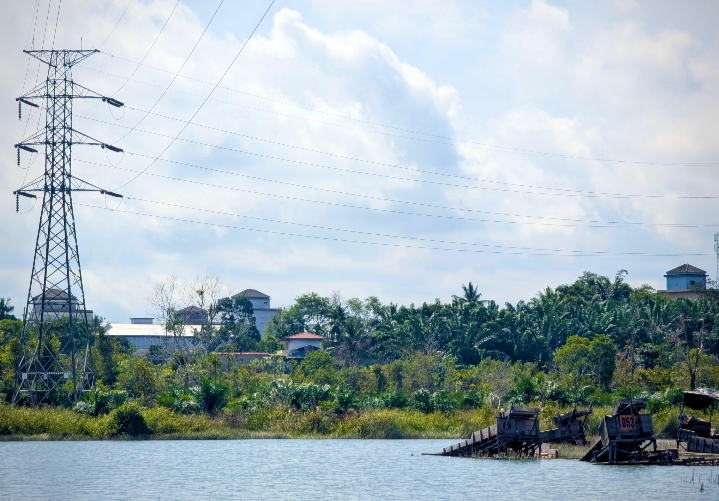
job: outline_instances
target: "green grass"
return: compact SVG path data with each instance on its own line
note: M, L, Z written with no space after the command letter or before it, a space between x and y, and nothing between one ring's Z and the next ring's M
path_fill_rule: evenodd
M228 413L215 416L176 414L164 408L141 409L142 415L150 431L152 439L229 439L252 438L358 438L381 439L418 438L441 438L450 440L467 437L472 432L494 424L498 410L487 407L475 410L427 414L411 409L377 409L369 411L351 411L343 415L321 410L301 412L281 407L266 408L244 413ZM105 416L93 417L62 408L28 408L0 404L0 440L122 439L115 434L114 412ZM654 415L654 427L658 438L674 438L677 422L677 409L669 408ZM596 435L602 416L611 413L611 408L596 408L587 421L587 429L590 435ZM541 411L541 429L549 429L552 416L567 409L548 406ZM573 458L580 452L567 446L557 446ZM566 457L560 450L560 457Z

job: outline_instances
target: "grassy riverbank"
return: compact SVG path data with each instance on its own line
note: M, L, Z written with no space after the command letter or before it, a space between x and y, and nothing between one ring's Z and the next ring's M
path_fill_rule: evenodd
M140 415L146 426L145 431L137 434L140 438L163 439L232 439L255 438L362 438L371 439L438 438L454 439L468 436L471 432L493 424L498 409L487 407L465 411L424 413L408 409L375 409L362 412L351 411L341 415L320 410L299 412L286 407L277 407L246 413L222 413L212 416L204 414L188 415L177 414L164 408L142 408L131 406ZM133 436L122 431L121 408L103 416L94 417L67 409L46 407L39 409L0 405L0 440L59 440L126 439ZM677 409L666 409L654 415L655 430L659 436L671 438L676 428ZM596 408L587 423L587 431L594 436L602 416L610 412L610 408ZM542 429L550 428L552 415L564 410L547 405L542 412Z

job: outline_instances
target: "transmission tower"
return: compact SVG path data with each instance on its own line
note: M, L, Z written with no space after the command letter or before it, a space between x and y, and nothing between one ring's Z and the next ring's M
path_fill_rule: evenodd
M23 314L22 349L18 372L18 386L12 401L35 404L65 400L75 401L95 384L90 348L90 325L93 321L86 307L77 242L72 193L89 191L115 197L122 197L73 176L71 166L73 145L96 145L114 152L122 152L120 148L99 141L74 129L72 119L72 105L74 98L99 99L115 107L124 106L120 101L98 94L72 81L71 68L99 50L33 50L24 52L48 65L47 80L17 99L20 119L23 104L45 111L45 127L16 145L19 166L21 150L34 153L44 148L45 173L14 192L18 210L20 197L37 198L36 193L42 193L42 204L26 306Z
M714 234L714 248L717 258L716 276L716 280L715 287L719 288L719 232Z

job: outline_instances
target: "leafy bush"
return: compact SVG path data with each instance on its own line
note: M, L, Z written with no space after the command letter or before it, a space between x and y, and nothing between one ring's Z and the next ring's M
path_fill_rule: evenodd
M392 392L389 392L382 395L382 399L386 408L403 409L409 405L409 400L405 393L401 391L396 391Z
M335 391L335 399L334 397L335 408L337 412L344 413L353 408L357 408L357 399L356 395L350 388L345 385L340 385Z
M108 391L97 391L93 393L93 397L95 406L95 415L104 415L121 406L127 401L128 396L126 392L121 390L112 390Z
M451 395L447 391L440 390L431 395L430 401L432 411L437 411L445 413L451 412L454 408L455 405Z
M332 397L332 389L330 385L319 385L311 383L300 383L302 384L293 385L294 390L289 403L299 410L306 410L310 408L313 398L316 404L324 401L330 401Z
M515 386L510 392L509 396L510 402L525 405L538 400L542 399L542 390L535 380L528 376L526 376L521 378Z
M217 383L206 380L202 380L199 390L197 393L197 400L202 410L208 413L213 414L222 410L227 405L229 389L227 385L223 383Z
M164 392L157 397L157 404L162 407L169 409L176 413L183 414L195 414L200 412L201 408L195 398L194 394L190 393L185 393L177 388L173 387Z
M471 391L465 393L461 395L461 407L466 410L476 409L481 408L484 404L484 396L475 391Z
M668 405L675 406L679 405L683 403L683 391L678 388L667 388L664 393L664 398Z
M92 416L95 416L95 404L90 402L82 401L78 401L75 405L73 409L76 412L80 414L84 414Z
M116 435L127 435L133 437L140 437L147 436L151 433L138 407L133 405L124 405L114 411L113 420Z
M422 388L414 393L411 399L411 403L414 408L424 413L428 413L432 412L432 408L431 395L427 390Z
M74 411L78 413L93 416L105 415L124 404L127 400L127 392L120 390L111 390L98 389L85 395L88 400L77 402L74 407Z

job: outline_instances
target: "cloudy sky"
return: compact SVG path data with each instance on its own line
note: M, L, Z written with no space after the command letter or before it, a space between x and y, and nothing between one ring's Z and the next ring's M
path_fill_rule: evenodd
M270 2L224 0L191 0L63 0L58 18L58 0L4 2L1 19L0 132L5 154L0 156L0 293L21 309L26 297L40 208L23 199L17 215L12 191L43 173L43 160L25 154L18 169L13 145L43 124L28 110L18 122L15 98L44 78L44 69L21 52L32 47L101 49L72 71L76 82L127 104L123 111L89 99L74 102L74 128L126 150L124 155L82 145L74 148L73 174L126 197L122 202L96 194L77 193L74 198L87 305L109 321L144 315L153 285L167 276L219 275L229 293L252 287L272 295L273 305L285 305L306 291L378 298L403 304L452 299L468 281L478 284L484 298L515 302L547 287L569 282L587 270L609 275L626 268L630 284L664 287L663 272L687 261L715 275L713 235L718 229L719 164L719 3L712 1L561 1L347 0L342 2L277 0L242 53L235 58Z

